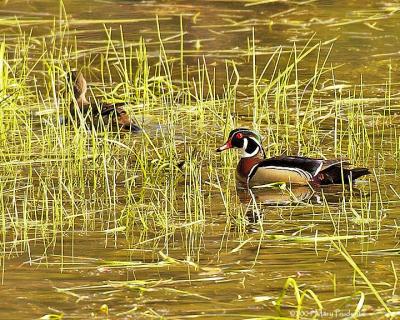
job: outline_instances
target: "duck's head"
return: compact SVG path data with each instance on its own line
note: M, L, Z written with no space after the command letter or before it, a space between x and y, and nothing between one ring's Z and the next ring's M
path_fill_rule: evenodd
M261 154L264 158L264 151L261 144L261 139L260 135L256 132L245 128L237 128L230 132L226 143L220 147L215 151L220 152L225 150L233 148L237 148L242 150L242 158L252 157Z

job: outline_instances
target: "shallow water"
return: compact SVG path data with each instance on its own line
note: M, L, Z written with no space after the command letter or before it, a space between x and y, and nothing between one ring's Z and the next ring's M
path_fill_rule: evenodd
M241 125L252 125L248 110L251 103L252 63L249 48L253 31L256 45L256 63L260 70L279 46L289 53L295 44L302 49L312 36L314 42L322 42L321 56L326 55L333 45L327 64L334 66L335 84L355 86L358 95L362 84L363 97L378 99L366 101L364 107L371 115L389 123L387 131L377 132L370 125L368 135L373 145L368 157L354 156L358 163L375 169L373 174L343 193L341 186L313 191L293 188L291 196L276 189L255 192L256 205L248 205L251 195L233 189L227 197L233 211L227 212L218 189L213 188L206 161L198 163L204 175L204 216L187 216L183 196L175 204L171 229L161 230L156 223L144 231L135 225L121 223L131 213L125 207L126 188L118 175L119 165L135 167L134 161L106 163L115 171L117 204L89 203L102 198L89 178L84 192L77 185L75 199L66 194L62 200L54 193L54 208L61 200L65 226L53 227L58 230L50 235L42 227L32 225L26 235L8 233L2 238L8 241L3 250L0 319L22 319L39 318L47 314L63 314L66 319L108 318L112 319L183 318L247 319L271 316L296 317L294 293L289 290L280 312L274 305L287 279L294 278L302 290L311 289L317 294L324 308L322 314L313 300L306 297L301 318L337 319L352 316L363 291L365 301L360 318L384 318L384 309L365 282L332 246L329 237L342 237L342 244L383 298L392 312L400 311L397 275L399 269L398 242L399 191L396 148L397 72L399 61L400 6L382 1L272 1L263 5L248 1L161 1L65 1L64 5L69 25L67 37L76 38L79 52L71 57L72 64L91 63L86 70L92 86L100 83L101 53L106 52L106 35L103 24L112 28L119 40L119 25L123 28L125 43L132 43L135 49L141 36L145 39L151 64L157 64L160 53L155 15L158 19L167 54L179 59L180 19L182 15L184 35L185 63L194 74L204 60L215 72L216 90L222 95L226 72L226 60L235 60L242 77L238 92L236 115ZM34 37L49 36L54 19L59 20L60 5L55 1L26 1L14 0L0 4L0 26L10 47L14 46L18 33L31 30ZM5 212L7 227L23 206L45 213L41 203L33 203L24 191L30 185L41 185L39 178L19 183L22 192L10 193ZM145 118L145 130L156 137L156 147L164 147L159 135L168 124L158 124L154 114ZM196 131L177 127L177 142L183 142L187 136L193 153L201 153ZM322 124L317 136L324 137L324 154L333 157L333 138L328 135L333 119ZM336 93L327 89L333 82L318 83L324 114ZM45 181L40 163L21 165L21 177L32 172ZM316 54L306 61L299 72L306 78L314 73ZM216 131L214 119L206 119L196 124L212 135ZM212 159L220 168L217 174L224 183L226 171L224 160L218 154ZM388 76L391 76L391 109L385 113ZM120 137L124 144L137 146L141 137ZM58 172L45 167L48 182L57 180ZM212 150L225 138L218 131L213 138ZM44 49L32 41L31 49L38 58ZM47 73L39 64L33 73L39 78ZM186 182L180 180L176 193L184 194ZM7 161L20 159L11 147ZM296 129L291 128L287 139L292 144ZM38 119L33 118L34 126L41 140ZM155 209L143 207L143 214L151 215ZM293 92L288 92L288 106L293 105ZM108 316L99 309L105 304L109 307ZM119 83L118 73L113 69L113 82ZM2 171L2 176L12 182L14 177ZM139 182L132 191L139 194L142 186ZM57 157L56 151L50 149L48 157ZM123 149L115 157L129 156ZM12 22L16 16L20 22L19 27ZM31 110L41 109L36 101ZM179 74L178 66L173 72Z

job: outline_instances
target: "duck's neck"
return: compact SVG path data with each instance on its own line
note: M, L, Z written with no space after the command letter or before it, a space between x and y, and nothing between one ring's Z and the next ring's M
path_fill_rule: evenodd
M265 159L265 153L261 145L257 140L250 138L244 140L244 144L242 150L242 155L237 167L237 176L242 183L247 183L247 179L250 173L254 166L261 162Z
M86 95L88 88L86 80L81 73L77 76L77 77L74 84L73 85L74 96L80 109L86 109L90 103L89 102L86 97Z

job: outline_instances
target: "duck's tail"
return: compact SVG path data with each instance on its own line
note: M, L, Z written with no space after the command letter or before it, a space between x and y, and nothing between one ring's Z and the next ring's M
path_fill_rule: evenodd
M355 168L353 169L347 169L349 172L348 176L349 175L353 181L360 177L371 173L368 168Z
M339 163L338 165L334 165L321 172L318 176L318 181L320 185L335 184L341 184L343 183L348 184L363 176L371 173L368 168L350 168L342 167Z

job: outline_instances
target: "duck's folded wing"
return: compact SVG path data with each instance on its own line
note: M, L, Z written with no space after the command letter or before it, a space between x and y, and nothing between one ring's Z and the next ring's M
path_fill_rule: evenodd
M312 176L316 175L320 172L325 170L333 166L342 165L347 167L348 163L347 161L339 159L328 160L316 158L311 158L299 156L289 156L283 155L263 160L260 166L274 166L282 168L286 168L299 169L308 173Z
M262 167L267 167L286 168L289 170L299 170L309 174L312 178L314 176L325 166L329 167L335 163L339 163L336 161L331 163L327 163L327 161L322 159L317 159L304 157L292 156L279 156L264 160L258 165Z

